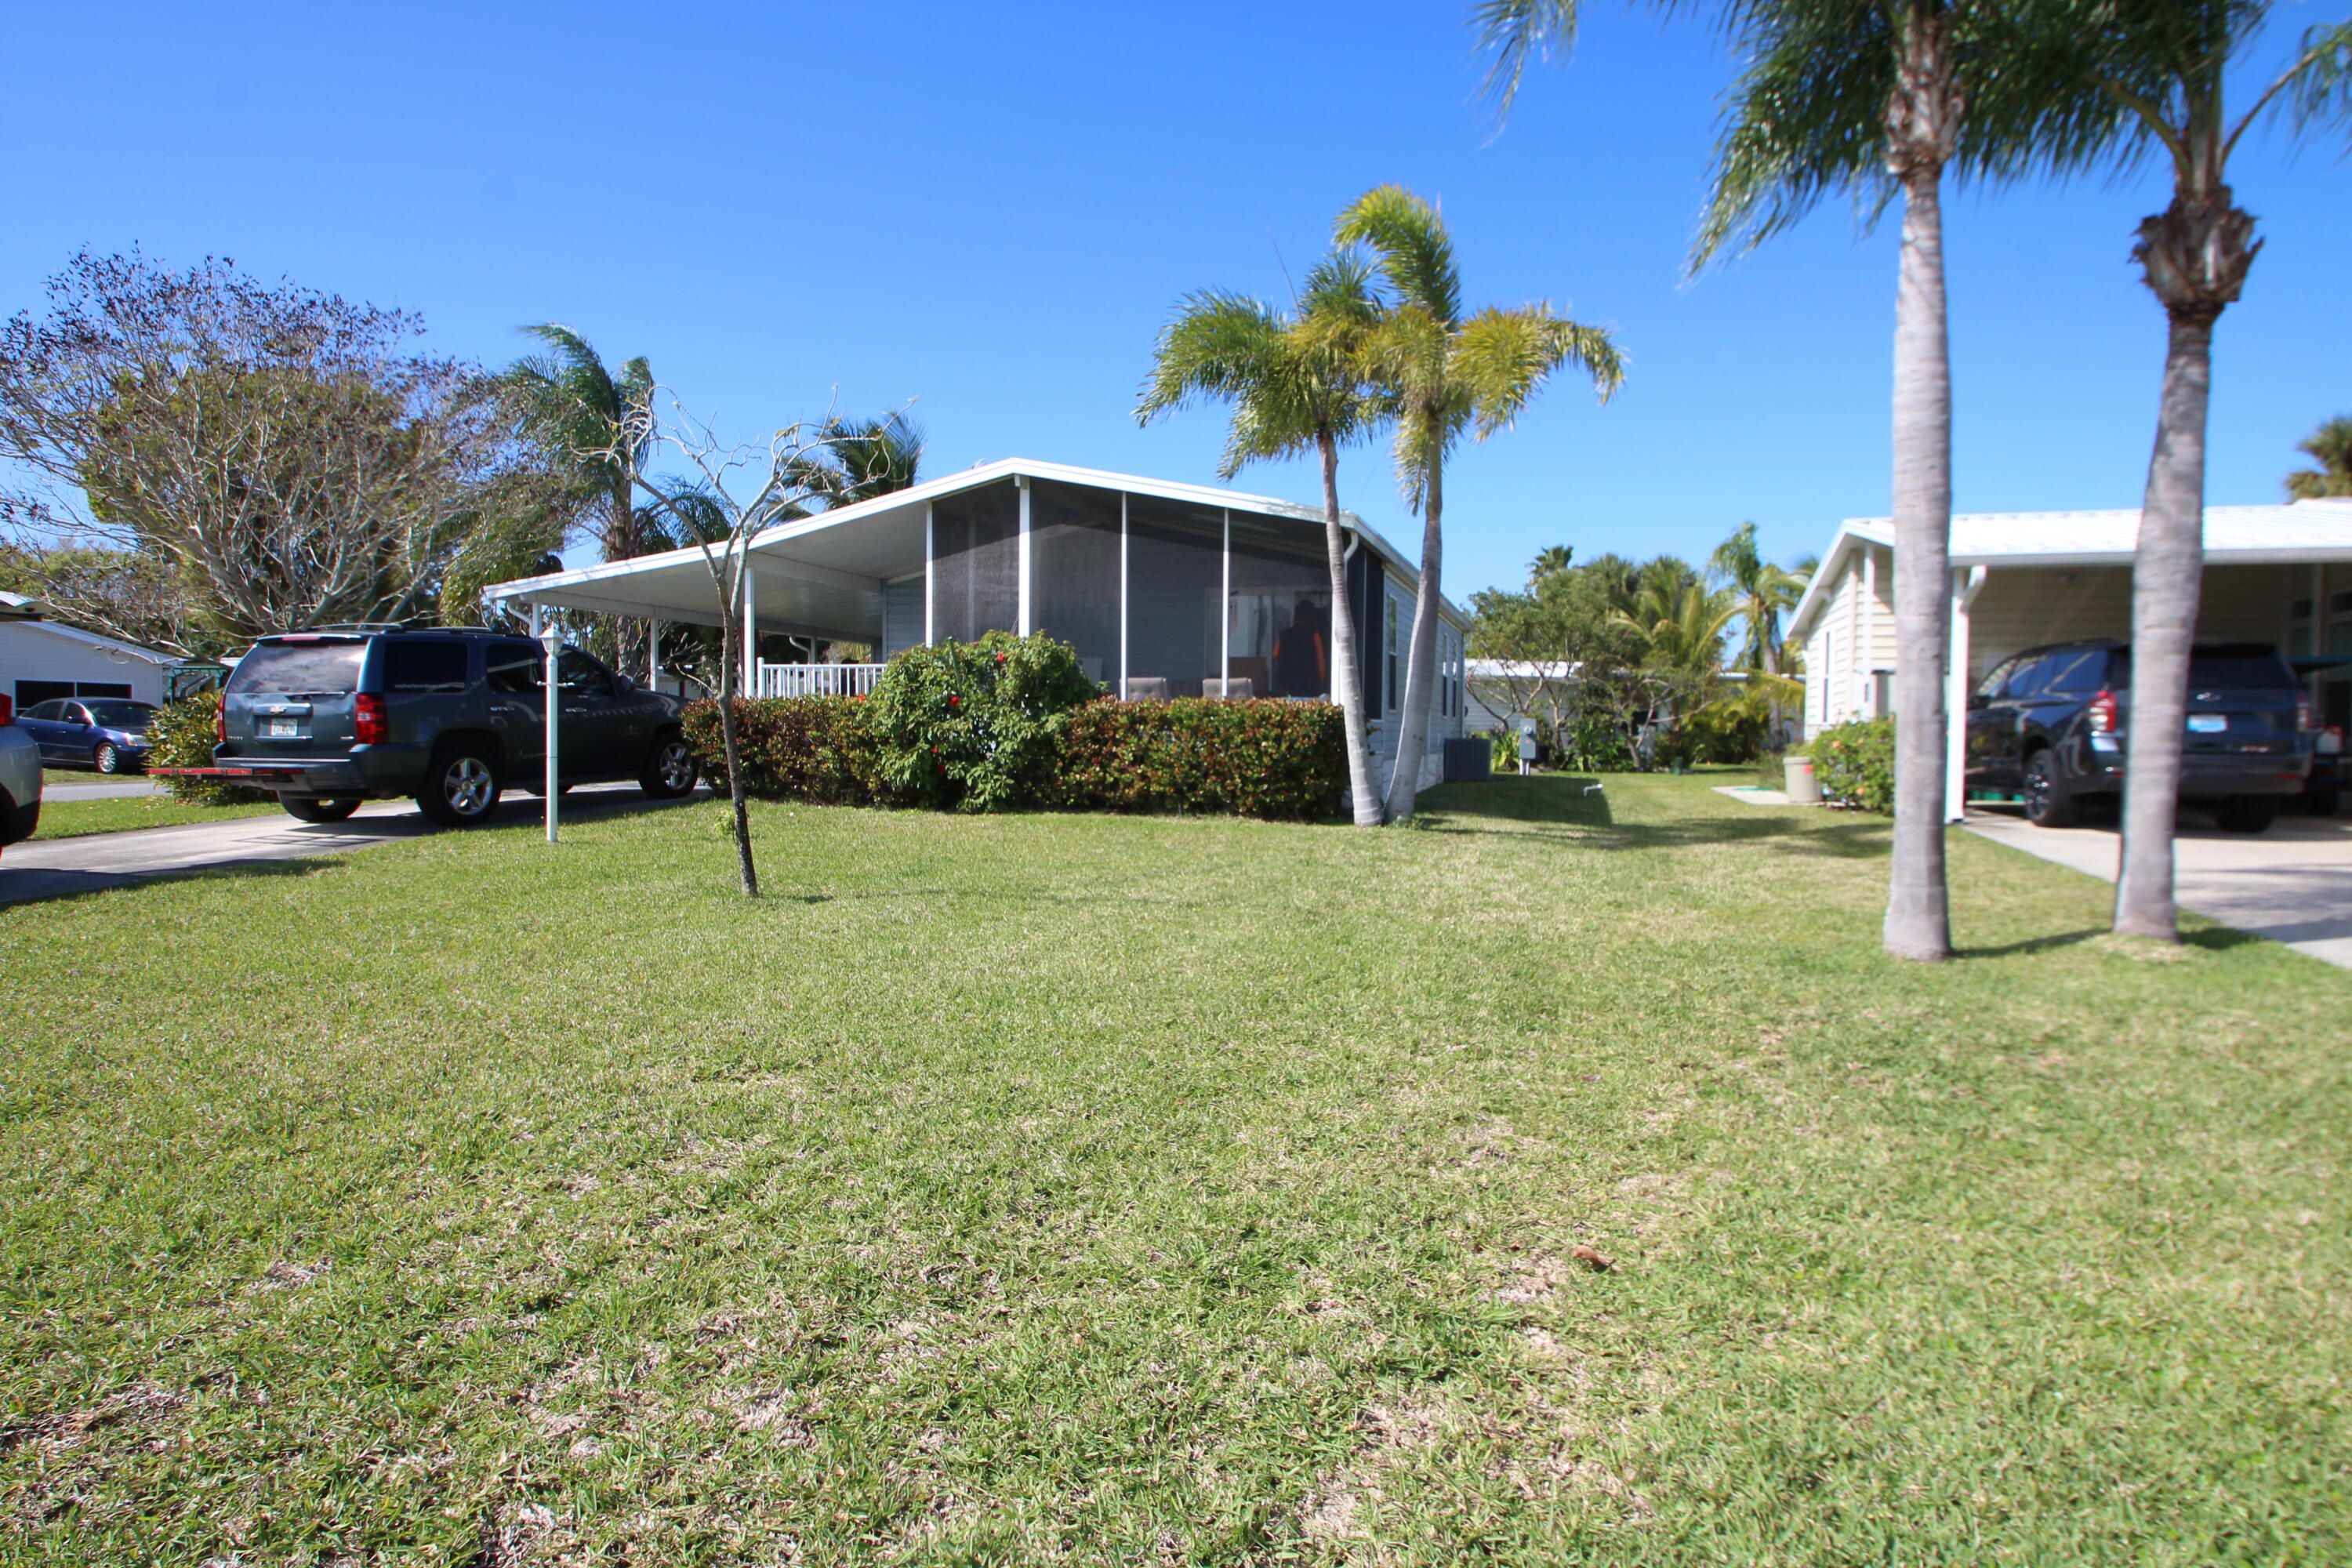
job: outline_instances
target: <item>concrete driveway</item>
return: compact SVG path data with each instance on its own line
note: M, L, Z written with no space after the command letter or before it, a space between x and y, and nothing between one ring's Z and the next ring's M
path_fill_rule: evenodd
M2180 907L2244 931L2270 938L2329 963L2352 968L2352 821L2286 815L2263 835L2226 834L2194 812L2183 816L2175 842L2176 899ZM2111 882L2117 878L2121 835L2112 824L2062 829L2038 829L2024 821L2019 808L1969 806L1965 826L1985 837Z
M0 853L0 905L67 896L160 877L360 849L445 831L425 822L412 802L371 802L346 822L305 825L284 814L17 844ZM635 784L626 782L579 786L563 797L562 820L607 814L618 808L678 804L649 802ZM496 819L503 826L543 821L538 797L509 795L500 804ZM705 786L688 800L708 797Z

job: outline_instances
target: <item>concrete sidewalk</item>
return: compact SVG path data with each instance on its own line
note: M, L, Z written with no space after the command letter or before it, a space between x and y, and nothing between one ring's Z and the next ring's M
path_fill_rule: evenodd
M2284 815L2271 830L2260 835L2224 833L2193 812L2186 814L2175 839L2176 898L2180 907L2237 929L2273 940L2326 962L2352 968L2352 821ZM2120 835L2112 825L2057 829L2036 828L2024 821L2020 809L1970 806L1964 826L1981 837L2113 883L2118 874Z
M62 897L176 874L254 865L376 847L444 831L425 822L412 802L370 802L350 819L337 824L303 824L283 814L49 840L31 840L0 851L0 905ZM648 801L635 785L625 782L579 786L562 798L562 820L608 814L614 809L684 804ZM543 821L536 796L509 795L500 803L496 820L503 826ZM687 800L709 798L706 786Z

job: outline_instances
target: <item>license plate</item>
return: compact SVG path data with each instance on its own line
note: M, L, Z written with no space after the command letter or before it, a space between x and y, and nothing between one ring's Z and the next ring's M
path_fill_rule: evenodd
M2187 717L2187 730L2193 733L2216 733L2226 732L2228 726L2228 716L2223 714L2191 714Z
M271 718L265 721L264 734L266 738L278 739L288 739L299 738L299 721L290 718Z

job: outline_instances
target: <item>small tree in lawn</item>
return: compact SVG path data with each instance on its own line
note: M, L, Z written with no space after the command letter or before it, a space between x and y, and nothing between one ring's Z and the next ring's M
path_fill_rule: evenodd
M690 418L673 397L671 418L661 418L650 395L631 417L608 458L614 461L666 445L678 453L694 471L688 478L656 477L639 465L633 480L679 533L699 550L712 582L720 634L718 703L741 887L747 899L759 893L735 716L740 653L757 634L742 613L750 543L767 527L806 514L814 494L806 482L812 458L825 444L822 432L799 423L774 432L764 445L726 443L707 424Z

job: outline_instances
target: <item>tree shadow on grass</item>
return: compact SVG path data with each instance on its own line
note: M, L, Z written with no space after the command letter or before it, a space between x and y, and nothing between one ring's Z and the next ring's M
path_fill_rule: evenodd
M216 862L197 866L125 872L99 872L53 868L12 869L0 865L0 912L17 905L78 899L115 889L175 881L309 876L330 868L333 862L324 857L306 856L290 858L260 858Z
M1418 830L1441 834L1496 836L1522 841L1592 850L1626 850L1757 843L1783 854L1847 858L1883 857L1890 844L1891 824L1873 817L1822 820L1823 813L1800 816L1769 808L1743 807L1740 815L1704 815L1662 824L1617 821L1607 798L1607 781L1588 775L1554 774L1525 779L1510 777L1482 784L1444 785L1422 795L1423 809L1413 824ZM1499 821L1518 826L1486 826Z

